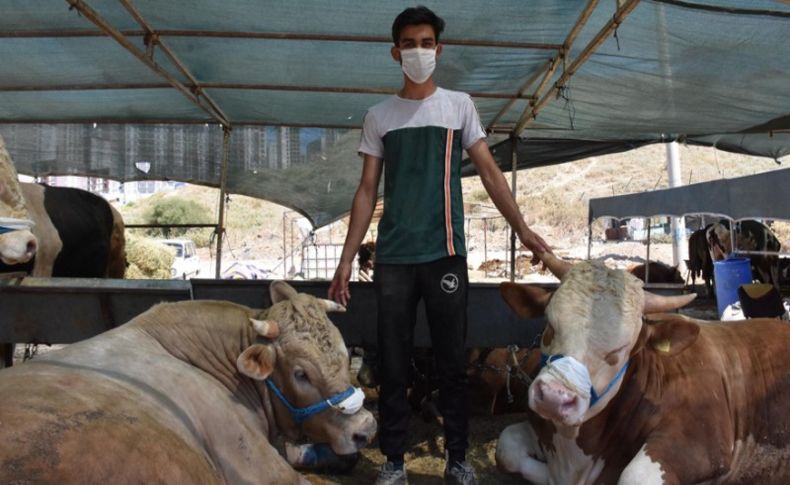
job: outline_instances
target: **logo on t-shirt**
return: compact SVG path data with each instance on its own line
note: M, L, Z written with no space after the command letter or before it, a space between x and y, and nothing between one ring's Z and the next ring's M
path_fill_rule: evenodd
M458 276L452 273L446 273L442 278L440 282L440 286L443 291L449 294L453 293L458 290L459 285L459 281Z

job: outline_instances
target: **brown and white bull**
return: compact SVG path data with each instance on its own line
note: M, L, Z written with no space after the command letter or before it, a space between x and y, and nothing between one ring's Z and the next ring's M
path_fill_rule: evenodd
M273 282L270 289L273 306L262 311L222 301L195 301L160 304L116 329L0 373L0 483L244 483L289 484L305 481L270 444L279 435L293 442L301 437L329 444L337 454L352 454L372 440L377 424L370 412L362 408L361 391L350 386L347 352L339 332L326 315L326 310L342 310L336 303L299 293L284 282Z
M599 263L582 263L571 268L550 256L545 257L561 276L561 285L553 294L535 287L506 284L502 288L505 299L519 314L535 316L545 311L547 322L541 346L543 366L530 387L528 421L506 428L499 437L496 454L498 466L536 483L567 484L686 484L703 483L790 484L790 337L790 325L777 320L757 319L738 323L706 322L672 314L645 314L684 305L691 296L673 297L676 301L663 302L642 290L642 283L623 271L612 270Z

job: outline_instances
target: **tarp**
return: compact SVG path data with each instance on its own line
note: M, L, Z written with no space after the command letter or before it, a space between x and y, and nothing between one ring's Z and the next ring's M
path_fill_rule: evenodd
M712 214L726 217L736 220L752 218L790 220L790 169L782 169L754 175L719 180L648 192L591 199L589 205L588 224L601 217L609 217L619 219L661 216L682 216L694 214Z
M0 4L0 130L20 171L29 175L105 173L121 180L162 177L218 186L221 151L215 141L198 153L181 145L219 122L95 25L84 9L85 4L135 49L152 54L148 58L206 106L209 100L221 110L233 128L228 190L276 201L305 213L316 226L328 223L349 209L361 168L353 141L366 110L400 88L402 74L390 55L389 27L396 14L413 2L295 0L287 2L261 2L257 0L136 0L131 2L144 26L119 2L108 0L6 0ZM714 146L731 151L780 158L790 153L790 54L780 40L790 38L790 3L773 0L657 0L599 1L563 59L557 56L588 0L500 0L494 3L465 0L448 3L434 0L422 2L446 19L445 47L435 75L440 86L471 93L484 126L495 132L510 133L534 101L549 100L520 134L519 167L537 166L669 140ZM83 124L83 128L35 145L23 131L49 131L52 123ZM110 127L97 139L102 125L140 124L139 131L158 135L112 139L123 130ZM135 156L142 154L154 167L147 175L134 170ZM497 147L497 158L503 168L511 167L510 149ZM589 46L593 54L568 77L566 72ZM559 66L544 84L541 77L551 59ZM617 7L636 4L634 9L620 18ZM566 77L556 96L548 88ZM616 16L616 29L604 29ZM535 81L520 93L529 78Z

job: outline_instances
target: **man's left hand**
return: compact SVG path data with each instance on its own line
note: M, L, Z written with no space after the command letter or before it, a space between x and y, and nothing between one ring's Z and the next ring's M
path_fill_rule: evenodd
M518 235L521 243L533 253L533 257L531 261L533 265L540 263L539 255L545 253L552 253L551 247L544 241L542 237L530 229L526 228L523 232Z

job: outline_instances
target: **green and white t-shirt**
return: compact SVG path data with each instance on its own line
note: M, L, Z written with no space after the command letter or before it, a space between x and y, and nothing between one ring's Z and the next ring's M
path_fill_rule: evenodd
M376 250L376 262L403 264L423 263L454 255L466 256L463 205L460 178L462 151L486 136L472 99L465 93L438 88L431 96L421 100L411 100L394 96L370 108L365 118L359 152L384 159L384 213L379 223Z

